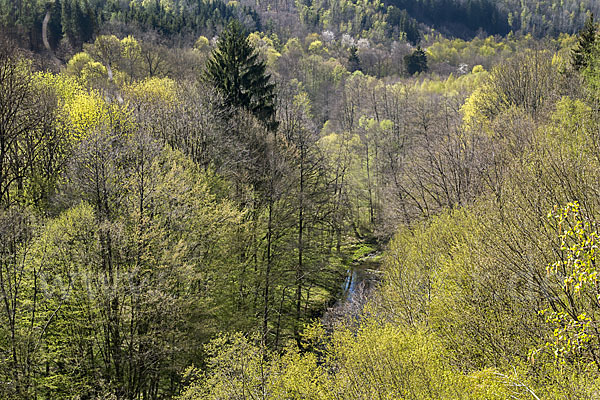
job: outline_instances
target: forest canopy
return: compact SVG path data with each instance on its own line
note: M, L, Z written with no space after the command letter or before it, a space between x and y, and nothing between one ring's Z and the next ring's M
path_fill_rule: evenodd
M0 1L0 399L38 399L353 399L597 399L600 386L600 291L596 259L600 222L599 81L600 47L596 2L451 0L387 1L54 0Z

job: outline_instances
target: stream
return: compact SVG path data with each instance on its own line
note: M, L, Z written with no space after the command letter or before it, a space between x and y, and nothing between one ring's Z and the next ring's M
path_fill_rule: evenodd
M381 271L379 271L380 261L380 253L372 253L354 262L351 267L347 270L347 274L343 286L343 290L341 300L344 302L352 302L356 300L361 300L355 297L361 297L367 293L380 278Z
M334 305L326 310L321 321L328 330L333 331L335 326L340 324L353 325L361 314L363 307L366 303L370 291L381 279L381 272L379 269L381 261L381 252L373 252L357 260L353 261L347 270L345 279L341 287L341 292L337 301Z

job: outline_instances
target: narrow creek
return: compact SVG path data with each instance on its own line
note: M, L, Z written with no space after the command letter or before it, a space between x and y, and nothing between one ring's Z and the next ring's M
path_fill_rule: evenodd
M360 317L362 310L368 299L369 292L373 289L382 278L380 269L381 259L381 252L374 251L354 260L348 267L344 281L338 298L334 305L326 310L322 318L322 321L327 329L332 331L336 325L343 324L347 324L351 325L355 323L357 317Z
M380 278L381 273L379 269L381 261L380 262L381 252L374 252L365 256L358 260L354 261L348 270L345 281L343 285L343 292L340 300L343 302L352 302L356 300L355 296L368 293L369 291Z

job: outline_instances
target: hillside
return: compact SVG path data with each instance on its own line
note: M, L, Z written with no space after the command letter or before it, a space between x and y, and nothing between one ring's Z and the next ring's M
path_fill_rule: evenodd
M246 0L225 3L221 0L136 0L128 2L119 0L3 0L0 4L0 13L5 29L24 45L38 51L44 48L42 29L44 19L48 13L48 38L50 47L59 54L69 46L77 48L100 33L140 34L144 32L151 32L176 42L189 44L199 35L213 37L233 18L243 21L247 29L275 33L284 40L297 36L315 32L330 31L337 35L347 34L355 38L364 37L376 42L387 42L391 40L406 40L415 45L423 39L423 34L436 31L450 37L469 39L477 35L505 35L510 32L525 34L532 33L535 37L556 36L560 33L575 33L582 28L587 12L600 12L600 5L591 0L579 1L575 0L543 2L531 0L525 1L458 0L320 1L256 1Z

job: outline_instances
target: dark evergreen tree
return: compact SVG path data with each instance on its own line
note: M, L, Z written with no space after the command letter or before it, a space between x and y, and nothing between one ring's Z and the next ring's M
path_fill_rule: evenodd
M56 0L51 7L51 18L48 25L49 35L50 44L52 48L56 48L58 45L63 35L63 30L61 22L61 15L62 5L60 0Z
M572 64L577 71L587 68L589 58L592 53L596 43L597 33L597 24L595 23L593 14L590 14L587 19L584 28L578 33L578 43L572 51Z
M349 51L348 66L348 71L350 72L361 71L360 60L357 53L357 48L354 46L352 46Z
M428 71L427 58L425 53L419 45L411 54L404 57L404 62L406 70L409 75L413 75L417 73L424 72Z
M239 22L235 21L230 23L219 39L217 47L208 61L202 78L213 85L222 94L226 107L241 107L249 111L270 128L274 128L278 125L275 120L275 99L274 90L275 86L270 80L270 75L266 73L266 63L258 58L258 54L254 48L249 42L243 28Z

